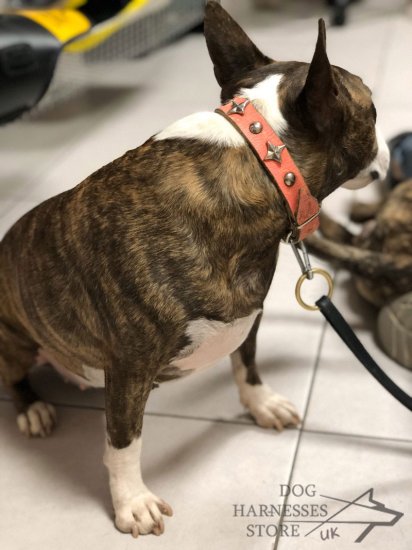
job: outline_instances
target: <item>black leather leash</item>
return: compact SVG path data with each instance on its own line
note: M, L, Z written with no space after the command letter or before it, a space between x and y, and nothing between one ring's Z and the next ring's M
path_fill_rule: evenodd
M333 282L329 273L322 269L312 268L306 248L303 241L296 243L290 242L287 238L286 242L291 245L302 271L301 275L296 286L296 297L299 304L307 310L320 310L327 321L360 362L369 372L390 394L412 412L412 397L405 392L393 382L377 364L365 348L334 304L330 300L333 287ZM328 284L329 288L328 296L323 296L316 301L316 306L309 305L301 298L301 286L306 279L312 279L317 274L325 278Z
M321 312L331 326L356 357L369 372L390 394L412 412L412 398L397 385L385 373L377 364L354 333L352 329L338 310L327 296L323 296L315 302Z

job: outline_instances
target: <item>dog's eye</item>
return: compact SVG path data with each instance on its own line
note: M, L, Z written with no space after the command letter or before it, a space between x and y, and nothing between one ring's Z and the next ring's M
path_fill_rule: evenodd
M372 102L372 112L374 119L375 123L377 119L377 112L374 104Z

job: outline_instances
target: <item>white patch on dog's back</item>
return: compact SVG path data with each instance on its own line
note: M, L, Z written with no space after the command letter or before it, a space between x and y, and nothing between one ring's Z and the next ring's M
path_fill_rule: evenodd
M155 136L154 140L161 140L177 138L186 139L197 139L210 143L225 146L240 147L245 145L245 140L233 126L219 114L211 112L197 112L175 122ZM243 88L237 96L245 97L251 100L258 111L262 114L277 133L285 131L288 125L279 108L278 95L278 86L283 74L270 76L252 88Z
M212 365L220 359L230 354L238 348L245 340L257 316L261 310L254 310L249 316L243 317L229 323L217 321L213 321L203 318L189 322L186 332L187 336L191 339L191 343L170 363L183 370L189 369L196 370L207 367Z
M277 74L268 77L256 85L252 88L245 88L241 89L238 95L246 98L253 102L254 107L258 110L271 126L274 131L279 134L286 131L288 125L280 110L278 96L278 90L279 84L284 75L282 74Z
M211 112L199 112L188 116L175 122L154 137L155 140L161 140L177 138L190 139L199 139L213 144L217 144L225 146L240 147L245 145L245 141L238 131L219 114Z

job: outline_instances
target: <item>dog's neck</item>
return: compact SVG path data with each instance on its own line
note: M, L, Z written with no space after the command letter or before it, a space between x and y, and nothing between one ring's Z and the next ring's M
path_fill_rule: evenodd
M238 97L215 110L225 118L238 130L254 153L260 164L280 193L283 198L290 222L289 238L296 241L304 239L316 230L320 224L318 219L320 208L318 201L311 193L300 171L282 140L269 123L255 107L249 99L242 97ZM274 113L268 113L270 117Z
M294 83L287 80L282 72L270 76L259 82L252 87L242 87L237 95L242 96L252 101L254 106L268 122L273 130L285 144L292 155L312 195L320 202L332 191L325 184L325 177L328 160L325 155L325 151L320 150L313 141L309 145L299 141L300 132L286 119L281 110L282 97L285 93L285 88L288 92L294 87ZM295 119L299 117L298 113L294 113Z
M218 114L211 112L197 112L173 123L155 136L154 140L177 139L193 139L223 147L241 148L247 146L244 138L234 127ZM277 134L290 150L290 143L293 132L281 111L279 104L279 85L284 75L276 74L268 77L252 87L242 87L235 95L234 100L238 96L244 97L250 100L256 109L266 120L273 130ZM305 180L312 194L319 200L323 199L320 181L320 174L317 170L314 177L312 169L313 165L319 166L326 163L318 158L305 159L301 156L295 161Z
M279 105L279 99L278 92L279 84L284 74L279 74L270 76L256 85L252 88L242 88L237 95L244 97L253 102L254 106L262 115L270 125L274 132L282 139L288 128L288 124L281 112Z

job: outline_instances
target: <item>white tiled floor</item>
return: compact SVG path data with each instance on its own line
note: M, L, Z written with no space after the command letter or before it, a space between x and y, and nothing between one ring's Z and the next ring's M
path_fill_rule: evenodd
M171 503L176 515L167 521L163 538L145 537L137 541L114 530L107 481L101 458L103 445L103 393L97 389L84 392L66 384L47 368L38 369L32 376L34 387L57 406L60 421L54 436L47 440L26 440L18 434L11 405L0 389L0 550L43 550L161 548L166 550L291 549L315 550L329 544L338 550L350 548L370 522L388 523L396 516L388 510L404 513L396 524L375 526L362 542L362 548L410 550L412 538L412 423L410 414L385 393L357 363L317 313L305 313L295 304L293 288L299 272L290 250L283 248L259 335L258 360L265 380L295 403L304 418L303 428L279 434L258 429L240 407L227 360L214 368L154 391L148 403L144 429L144 469L147 485ZM118 65L116 70L129 84L102 90L98 89L31 119L0 128L0 236L23 213L43 199L72 186L95 169L138 144L171 121L196 110L212 109L218 102L218 91L202 35L191 35L143 59ZM328 47L331 61L361 75L374 91L381 125L387 137L412 126L411 66L412 20L402 1L366 0L352 7L352 22L348 27L328 30ZM323 2L282 2L276 12L255 13L247 0L222 1L246 28L262 50L278 59L310 60L316 37L316 18L324 14ZM387 358L376 346L373 336L374 314L353 294L347 274L338 274L335 300L383 367L404 389L411 390L412 374ZM281 483L302 487L314 484L316 495L289 496L283 520L283 536L275 536L280 515L254 517L249 508L284 504ZM366 495L345 513L343 523L323 525L306 536L318 523L304 523L304 506L315 505L306 521L317 521L321 505L331 515L372 488L371 498L383 504L372 506ZM353 194L341 189L325 201L325 209L342 219ZM373 188L358 193L367 199L373 196ZM337 528L338 539L322 541ZM293 524L299 536L292 536Z

